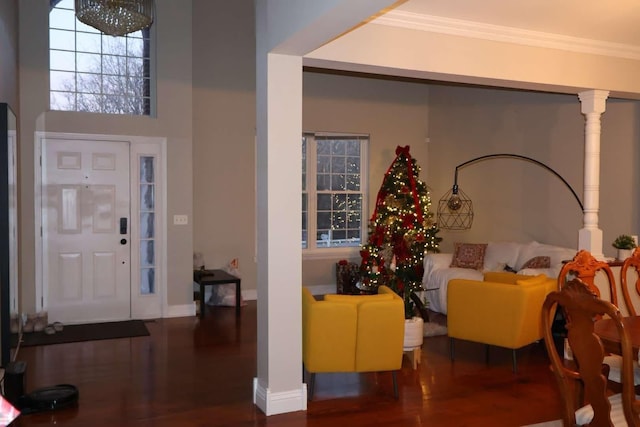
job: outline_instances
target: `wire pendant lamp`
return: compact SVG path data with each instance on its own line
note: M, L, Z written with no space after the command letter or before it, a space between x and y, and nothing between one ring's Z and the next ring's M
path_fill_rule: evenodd
M153 0L75 0L75 9L76 17L82 22L99 30L107 35L120 36L140 30L149 26L153 21Z

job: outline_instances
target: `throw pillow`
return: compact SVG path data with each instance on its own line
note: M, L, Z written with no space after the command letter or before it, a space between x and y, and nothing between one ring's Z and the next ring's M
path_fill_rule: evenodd
M462 243L456 242L454 245L454 251L450 267L469 268L471 269L482 270L484 262L484 258L486 250L487 244L482 244Z
M524 263L521 269L532 268L530 269L534 269L551 268L551 260L549 256L535 256Z

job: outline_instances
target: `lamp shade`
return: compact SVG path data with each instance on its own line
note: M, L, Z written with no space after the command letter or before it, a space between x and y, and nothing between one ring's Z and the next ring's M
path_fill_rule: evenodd
M149 26L153 21L153 0L75 0L76 17L82 22L99 30L107 35L120 36L140 30Z
M473 209L473 204L470 198L460 189L456 186L450 190L440 199L438 204L437 215L438 228L452 230L465 230L471 228L473 221L474 214Z

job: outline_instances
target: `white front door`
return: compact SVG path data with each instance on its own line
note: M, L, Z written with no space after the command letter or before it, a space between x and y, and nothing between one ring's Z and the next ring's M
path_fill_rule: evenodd
M110 141L44 138L42 144L42 221L44 304L48 312L50 322L77 323L131 319L131 299L130 184L129 143L124 141Z

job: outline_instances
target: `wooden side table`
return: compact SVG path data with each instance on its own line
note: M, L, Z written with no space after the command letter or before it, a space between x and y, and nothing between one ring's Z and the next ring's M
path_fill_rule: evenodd
M416 370L418 366L421 362L421 346L417 346L409 349L403 349L404 355L405 353L408 357L411 363L414 370Z
M193 280L200 285L200 294L199 298L200 302L200 313L199 317L202 319L205 315L205 287L208 286L218 285L231 283L235 283L236 287L236 305L235 303L236 316L240 316L241 298L241 279L226 272L226 271L219 269L215 269L211 270L194 270Z

